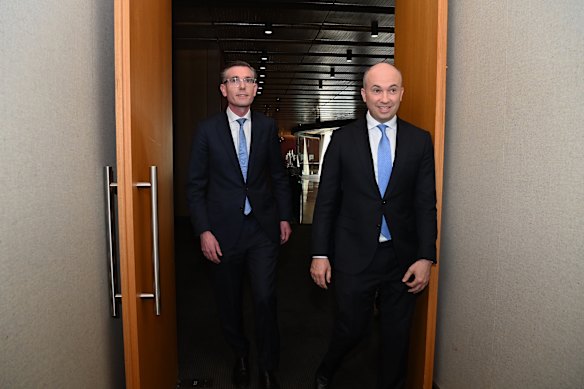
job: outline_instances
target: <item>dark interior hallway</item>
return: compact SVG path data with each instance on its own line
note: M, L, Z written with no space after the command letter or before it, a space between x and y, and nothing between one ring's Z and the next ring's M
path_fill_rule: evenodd
M309 276L310 226L294 224L291 240L282 248L279 265L278 294L279 316L281 339L281 359L278 375L283 388L292 389L312 388L313 375L328 344L334 309L331 291L323 291L313 284ZM184 387L192 387L192 379L209 380L213 388L225 389L232 388L230 377L233 360L229 349L221 334L210 279L210 265L201 254L198 242L193 236L188 219L179 219L175 227L177 283L177 310L179 375ZM342 369L335 377L335 389L358 389L375 387L377 336L373 330L372 335L365 339L359 347L347 357ZM245 310L247 330L251 341L253 332L252 307L247 288ZM254 356L252 351L250 362L252 366L252 389L255 383Z

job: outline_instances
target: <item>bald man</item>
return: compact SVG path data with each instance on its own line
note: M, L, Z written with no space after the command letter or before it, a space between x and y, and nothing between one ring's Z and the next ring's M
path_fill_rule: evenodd
M324 159L313 222L311 277L319 287L326 289L332 282L338 309L329 347L316 373L315 389L330 389L333 376L342 363L343 357L358 344L370 326L376 291L379 297L381 343L377 389L401 388L405 386L409 329L415 304L415 296L428 285L432 263L436 262L437 219L433 144L429 133L398 118L397 114L404 92L401 72L389 63L378 63L364 73L361 95L369 110L365 117L335 131Z

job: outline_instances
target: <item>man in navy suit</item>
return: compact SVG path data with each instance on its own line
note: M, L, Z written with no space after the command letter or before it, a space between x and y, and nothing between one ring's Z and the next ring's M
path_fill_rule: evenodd
M231 64L222 71L220 89L228 104L226 111L210 117L200 123L194 138L189 171L188 198L191 217L196 235L200 238L201 248L205 257L214 264L214 278L220 318L225 336L235 355L233 382L237 388L248 388L250 381L248 357L249 343L244 334L242 315L242 283L245 273L249 274L254 306L260 388L280 388L274 373L279 361L279 336L276 311L276 269L279 246L288 241L290 234L291 205L289 183L283 164L279 143L278 131L274 120L249 109L257 92L256 72L249 64L240 61Z
M333 375L348 352L360 341L370 324L376 291L379 297L381 341L377 389L401 388L405 386L408 339L411 319L415 305L415 296L425 288L429 281L431 265L436 262L437 222L433 144L430 134L400 119L396 115L404 92L401 73L392 64L380 63L365 71L361 93L369 111L365 117L335 131L325 155L313 220L313 256L310 272L315 284L325 289L334 279L334 289L338 310L329 347L316 373L315 388L320 389L330 388Z

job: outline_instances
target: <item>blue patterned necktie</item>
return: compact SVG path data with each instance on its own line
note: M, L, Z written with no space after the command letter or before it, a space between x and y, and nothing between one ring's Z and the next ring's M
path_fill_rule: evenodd
M245 135L244 130L244 124L247 119L245 118L241 118L236 120L239 124L239 137L238 154L238 158L242 174L245 182L247 179L248 161L248 157L247 144ZM251 212L251 206L246 195L245 202L244 214L247 215Z
M381 196L384 197L390 178L392 170L392 163L390 142L385 131L388 126L384 124L380 124L377 126L381 132L381 139L378 148L378 160L377 164L378 172L378 185ZM382 222L381 233L387 240L391 239L391 237L385 216L382 216Z

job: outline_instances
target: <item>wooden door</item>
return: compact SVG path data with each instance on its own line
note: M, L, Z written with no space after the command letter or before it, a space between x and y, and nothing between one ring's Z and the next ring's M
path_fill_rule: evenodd
M396 0L395 29L395 65L403 72L405 92L398 116L431 132L433 137L435 150L438 220L438 237L437 248L440 248L441 215L443 170L446 67L447 24L447 0ZM432 388L437 300L440 259L432 270L429 286L418 299L411 335L409 358L408 388Z
M171 0L115 0L114 22L115 42L116 135L119 223L120 274L126 381L127 389L159 389L176 387L178 370L176 338L175 275L173 245L172 98L171 89ZM159 273L155 275L153 257L156 243L158 247ZM157 191L151 179L151 166L157 167ZM153 235L153 219L158 221L158 235ZM152 296L157 294L155 284L159 285L160 299L157 303ZM152 206L154 193L157 210Z

